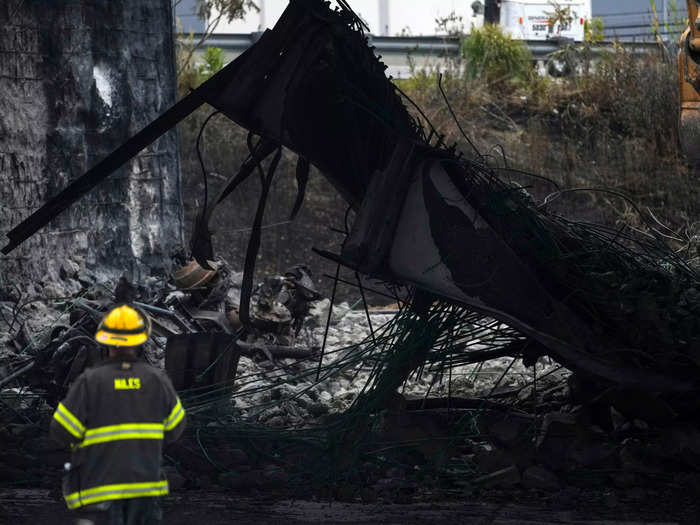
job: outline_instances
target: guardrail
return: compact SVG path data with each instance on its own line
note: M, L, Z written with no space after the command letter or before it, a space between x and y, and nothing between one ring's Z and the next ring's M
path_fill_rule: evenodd
M455 56L459 53L460 43L458 39L453 37L430 36L408 37L389 37L368 35L369 44L375 47L375 51L378 55L399 54L412 54L436 56ZM262 33L257 32L246 34L213 34L207 40L207 46L220 48L229 53L241 53L257 41ZM659 48L657 43L635 43L627 42L616 44L612 42L602 42L592 46L591 51L594 56L599 55L606 51L611 51L615 45L622 45L629 51L633 53L648 53ZM562 48L562 44L554 40L546 41L531 41L525 41L533 56L534 60L544 60L550 54ZM201 40L202 34L193 34L194 42Z

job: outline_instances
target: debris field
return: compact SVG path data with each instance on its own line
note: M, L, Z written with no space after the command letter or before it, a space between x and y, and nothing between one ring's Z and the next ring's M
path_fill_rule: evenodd
M293 0L274 29L264 32L256 44L8 233L10 252L204 102L250 131L248 158L214 198L205 193L189 250L139 282L107 281L65 262L55 298L7 289L0 298L0 436L0 483L13 487L59 487L60 468L68 457L45 436L50 414L71 383L86 368L106 357L92 337L98 322L112 303L133 302L151 316L154 337L143 348L144 359L168 371L190 418L185 438L165 449L165 470L175 490L213 490L354 502L411 504L440 499L460 499L521 491L541 499L575 499L590 492L609 508L660 496L660 487L700 495L700 281L697 268L667 246L663 236L573 221L551 210L550 201L571 190L559 189L541 203L490 165L478 150L462 152L452 145L384 74L385 67L373 53L359 17L342 1L336 9L319 0ZM322 297L313 285L311 261L253 283L267 196L284 146L298 155L296 216L303 201L310 165L316 165L345 198L355 220L345 226L342 246L314 251L338 265L331 297ZM253 173L261 178L261 195L241 272L214 255L210 222L215 208ZM341 268L353 274L358 299L354 305L335 303ZM394 304L381 308L369 304L361 274L379 282Z

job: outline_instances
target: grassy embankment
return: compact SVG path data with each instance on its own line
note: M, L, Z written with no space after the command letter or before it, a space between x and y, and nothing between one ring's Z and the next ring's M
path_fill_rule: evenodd
M677 125L678 113L678 90L675 58L663 49L640 56L633 55L620 46L593 63L588 58L585 44L565 57L578 72L565 78L544 77L518 67L511 53L494 61L494 50L471 50L466 42L463 55L477 58L444 76L443 85L460 122L480 150L488 155L494 166L508 165L548 177L564 188L609 188L627 194L654 223L647 208L680 239L675 245L679 247L700 230L700 174L689 166L679 150ZM644 229L644 225L630 203L606 194L591 192L561 196L563 212L585 219L616 223L623 222ZM412 79L399 82L401 87L422 107L435 126L447 135L446 141L456 141L465 152L469 147L463 139L438 89L435 74L420 72ZM555 189L532 178L518 177L518 181L532 188L532 193L541 200Z

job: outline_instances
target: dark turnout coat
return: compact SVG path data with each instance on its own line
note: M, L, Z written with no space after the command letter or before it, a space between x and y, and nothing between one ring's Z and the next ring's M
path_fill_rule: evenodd
M161 471L162 444L177 439L185 428L185 412L171 382L164 372L141 361L126 359L108 361L84 372L72 385L66 397L58 406L53 416L50 432L53 439L72 447L71 468L64 483L64 497L69 508L112 500L163 495L168 493L168 485Z

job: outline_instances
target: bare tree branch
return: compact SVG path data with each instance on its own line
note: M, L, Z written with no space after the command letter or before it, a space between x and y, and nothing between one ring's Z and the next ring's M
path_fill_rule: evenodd
M196 13L199 18L206 22L206 27L198 41L194 45L190 45L186 52L186 56L179 61L177 74L178 78L189 66L196 51L203 46L206 41L214 32L224 18L229 22L238 19L242 19L246 13L252 10L259 11L257 5L251 0L197 0L197 6ZM179 44L181 48L185 48L184 44ZM182 33L177 35L179 41ZM216 15L212 18L213 12ZM177 0L178 3L183 0Z

